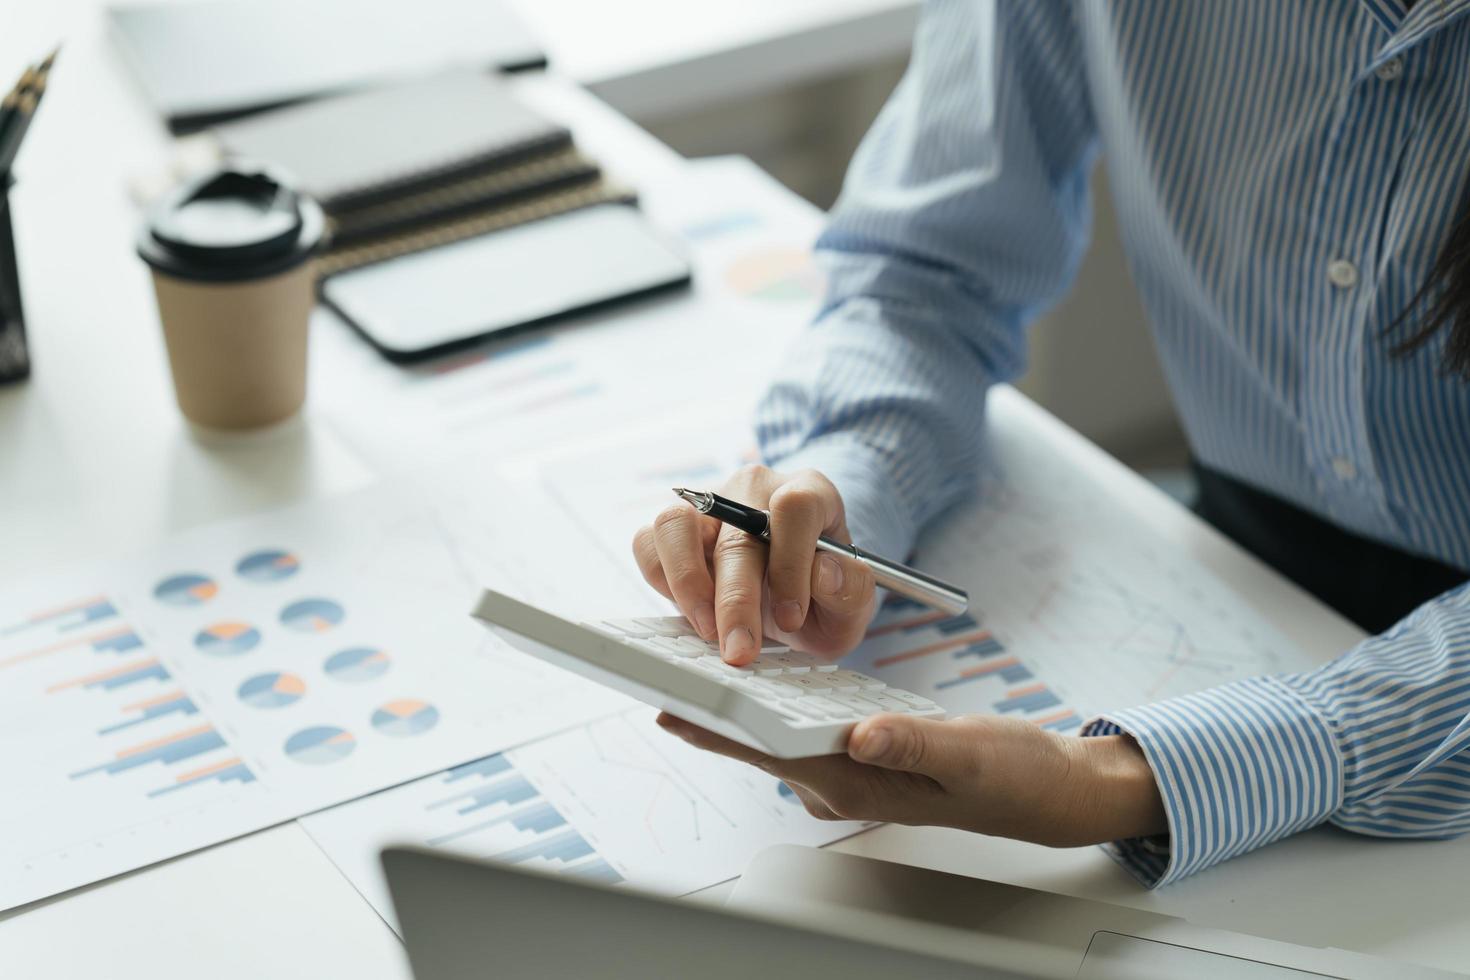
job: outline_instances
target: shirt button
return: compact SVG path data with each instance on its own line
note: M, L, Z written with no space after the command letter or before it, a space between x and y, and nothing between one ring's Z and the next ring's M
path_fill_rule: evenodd
M1396 80L1402 75L1403 67L1402 59L1396 57L1382 64L1375 69L1375 73L1378 79L1387 82Z
M1358 280L1358 273L1354 264L1344 259L1339 259L1331 261L1327 268L1327 274L1330 281L1333 285L1341 289L1349 289L1356 285Z
M1352 480L1357 475L1357 470L1355 465L1352 460L1346 457L1338 456L1331 459L1331 466L1333 471L1338 478L1344 481Z

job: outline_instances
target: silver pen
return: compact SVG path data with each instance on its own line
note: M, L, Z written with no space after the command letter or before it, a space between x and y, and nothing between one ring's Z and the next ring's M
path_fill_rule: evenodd
M966 591L907 566L870 553L854 545L846 545L822 535L816 542L817 550L847 557L863 563L872 570L877 585L930 607L952 615L964 613L968 607L968 595ZM732 501L715 493L694 491L675 487L673 492L700 512L766 541L770 541L770 518L768 512Z

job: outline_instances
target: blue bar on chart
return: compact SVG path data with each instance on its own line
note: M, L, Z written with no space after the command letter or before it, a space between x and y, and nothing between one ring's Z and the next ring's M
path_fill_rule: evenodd
M95 596L37 612L17 623L0 630L0 636L8 636L31 628L47 626L60 632L64 632L117 615L116 607L104 596Z
M234 782L242 784L255 782L256 778L249 768L237 756L175 776L174 783L148 792L147 797L154 798L183 789L215 783L223 783Z
M575 829L568 827L558 833L542 837L507 851L489 855L494 860L511 864L524 863L538 859L566 865L595 853L592 845Z
M134 631L126 627L104 636L95 638L92 643L94 651L121 654L141 647L143 642L140 636Z
M49 694L73 688L112 690L151 679L161 682L169 680L171 676L167 670L156 658L152 657L51 685L45 691Z
M994 703L995 710L1000 713L1019 712L1033 712L1058 706L1063 702L1041 682L1025 687L1011 690L1006 697Z
M523 802L539 795L538 790L522 775L512 772L502 777L461 793L429 804L428 809L437 809L461 802L466 804L457 808L456 812L464 815L500 804L513 805Z
M452 768L446 772L443 782L450 783L476 776L487 777L511 770L511 763L500 753L493 755Z
M621 883L625 878L570 824L563 812L500 753L450 769L435 779L436 786L462 786L461 791L423 804L425 813L436 811L440 832L423 840L427 846L453 846L464 851L508 863L536 862L549 865L552 869L607 883ZM473 814L473 820L459 819Z
M169 765L225 746L226 742L211 724L206 723L176 733L119 750L111 761L73 773L70 778L76 779L99 772L115 775L138 767L155 763Z
M1020 683L1034 678L1032 672L1014 656L988 661L977 666L962 670L957 677L938 682L935 686L939 689L946 689L959 685L994 677L998 677L1006 683Z
M108 628L102 632L85 636L72 637L0 658L0 668L6 667L75 648L89 646L96 653L124 654L143 646L143 640L135 631L126 626Z
M562 814L550 803L537 797L528 804L483 821L478 822L445 834L435 836L425 842L431 846L441 846L462 838L502 824L509 824L518 830L540 834L565 825L566 821Z
M996 655L1004 652L1005 648L994 636L987 634L966 646L954 652L953 657L957 659L965 657L987 657Z
M1083 718L1071 709L1064 709L1053 714L1037 718L1031 719L1033 723L1043 728L1060 731L1067 731L1079 728L1083 725Z
M137 717L99 729L97 734L104 735L173 714L190 715L198 713L198 708L190 697L182 691L175 691L166 694L122 706L121 710L125 712L134 711L139 712Z

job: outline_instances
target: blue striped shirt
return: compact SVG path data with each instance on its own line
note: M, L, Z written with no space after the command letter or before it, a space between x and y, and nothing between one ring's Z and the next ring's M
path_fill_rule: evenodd
M924 523L971 490L984 466L983 419L987 387L1023 372L1026 325L1067 290L1089 235L1089 174L1098 151L1105 153L1126 249L1193 451L1203 462L1367 537L1470 570L1470 386L1439 373L1442 340L1400 359L1382 334L1420 286L1457 213L1470 164L1470 0L1275 0L1187 3L1170 0L954 0L925 6L909 71L859 149L819 249L831 282L822 312L792 350L758 414L765 457L782 468L812 466L828 473L843 493L854 533L884 552L905 553ZM1250 680L1103 717L1088 732L1128 732L1141 744L1160 782L1172 834L1166 849L1123 840L1110 848L1147 883L1162 884L1325 820L1363 834L1438 838L1470 830L1470 591L1457 588L1318 671Z

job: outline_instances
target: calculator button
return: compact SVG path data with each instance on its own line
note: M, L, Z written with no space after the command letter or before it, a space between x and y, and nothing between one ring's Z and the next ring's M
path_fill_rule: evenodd
M798 697L803 693L801 689L787 682L783 679L759 677L749 678L745 683L754 686L756 690L762 692L768 697L778 697L782 699Z
M762 654L771 654L788 652L792 649L787 645L768 637L763 637L760 652Z
M882 690L887 686L885 682L853 670L842 669L829 675L829 680L842 683L844 686L849 683L856 684L859 690Z
M598 624L592 624L593 628L603 632L610 632L614 635L623 638L643 639L656 635L653 631L631 620L606 620Z
M783 674L785 668L778 662L766 656L760 656L745 668L757 676L777 676Z
M752 673L748 669L727 664L717 655L704 654L700 659L699 664L724 676L738 679L751 677Z
M840 693L855 693L860 690L860 686L853 678L842 676L848 672L842 671L837 671L819 675L833 691Z
M692 664L696 670L722 684L729 683L738 679L733 677L721 670L707 659L702 658L698 660L679 662Z
M909 712L909 706L903 701L884 692L876 691L863 691L857 696L874 703L882 710L888 712L905 713Z
M791 652L762 655L760 659L774 665L778 665L785 673L794 675L808 673L811 668Z
M820 708L830 720L853 720L861 716L858 713L847 707L836 702L825 696L807 696L794 703L811 705Z
M783 682L797 686L806 693L813 694L826 694L831 693L835 690L834 686L818 675L807 673L796 675L786 675L781 678Z
M708 643L696 636L689 635L678 637L674 642L686 648L699 654L714 653L718 653L718 649L715 645Z
M908 691L895 688L887 688L884 693L902 701L913 710L919 711L937 708L937 704L931 700Z
M701 657L702 653L691 650L678 641L666 637L656 636L647 641L646 649L656 649L668 656L686 659Z
M880 713L881 710L878 705L871 701L854 694L844 694L838 693L827 696L829 701L838 704L864 716Z
M814 655L793 650L790 655L794 662L806 667L813 672L822 673L829 673L838 670L838 664Z
M689 634L693 632L686 620L682 617L636 617L633 622L656 635L673 638Z
M819 703L820 699L803 697L789 700L783 703L796 711L811 718L824 721L829 719L830 713Z

